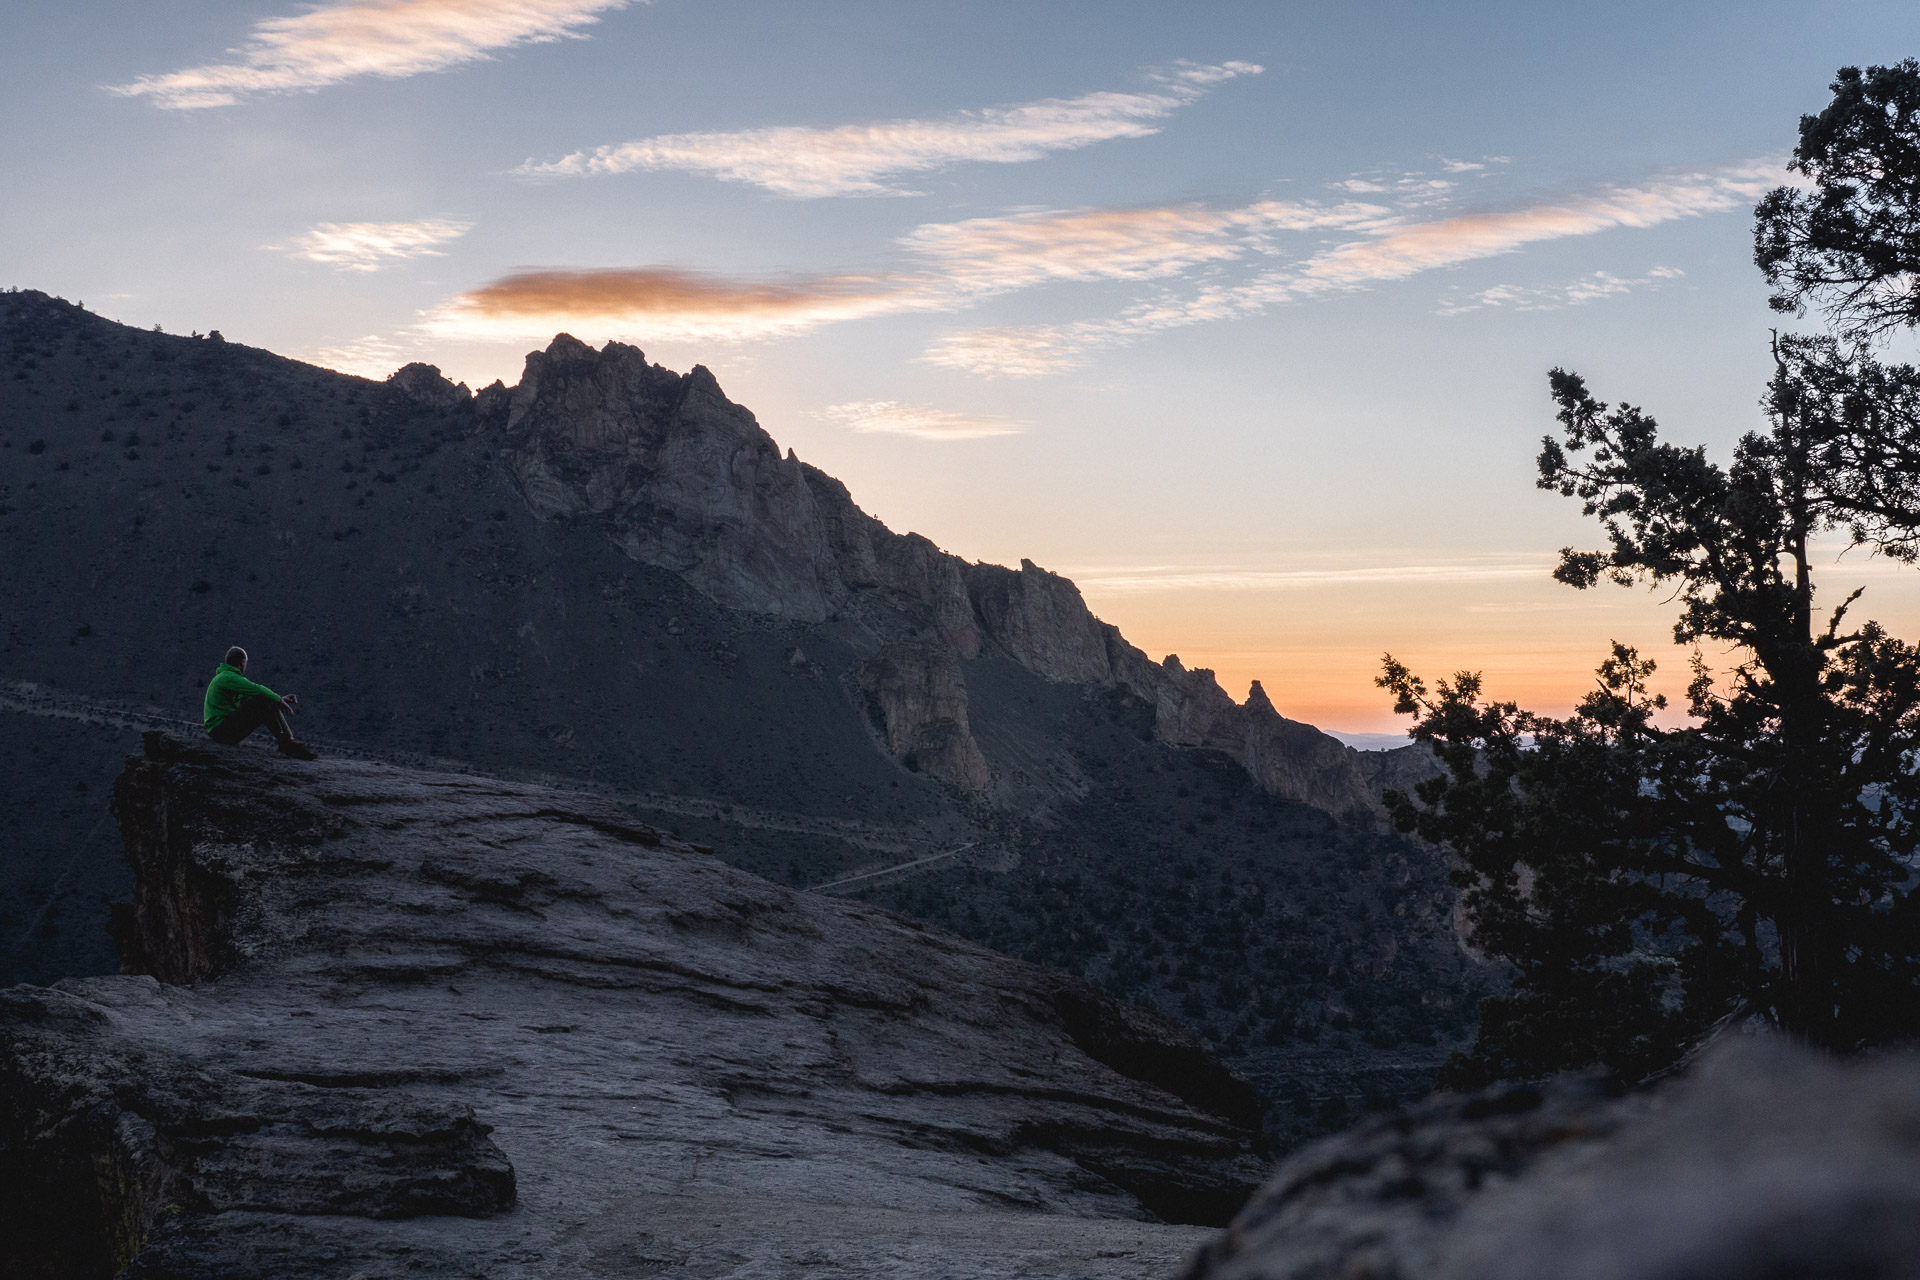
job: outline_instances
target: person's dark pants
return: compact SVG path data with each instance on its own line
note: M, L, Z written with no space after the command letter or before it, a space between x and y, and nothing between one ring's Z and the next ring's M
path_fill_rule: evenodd
M278 744L287 742L293 739L283 711L277 702L263 695L251 694L243 696L237 709L219 725L208 732L214 741L227 745L237 745L259 728L266 727Z

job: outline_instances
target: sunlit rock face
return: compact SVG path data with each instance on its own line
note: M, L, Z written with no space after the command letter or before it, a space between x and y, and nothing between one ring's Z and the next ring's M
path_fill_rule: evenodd
M909 767L972 791L984 791L991 780L988 766L970 731L964 678L952 651L939 646L895 643L887 646L861 667L861 684L890 752Z
M844 1273L960 1277L1018 1274L1042 1257L1074 1275L1110 1256L1122 1276L1161 1274L1201 1238L1190 1224L1224 1223L1266 1170L1255 1151L1256 1092L1165 1018L1113 1001L1085 982L1004 957L893 913L772 886L577 792L348 761L286 762L266 750L186 744L154 732L116 785L115 805L138 884L118 932L128 973L0 995L0 1226L16 1276L342 1277L362 1272L530 1278L625 1276L695 1257L706 1276L802 1276L834 1257Z
M605 516L610 535L634 559L671 569L722 605L807 621L824 620L844 593L831 555L825 523L798 459L784 457L747 410L728 401L704 366L680 376L648 362L638 349L614 342L599 352L565 335L528 357L523 378L508 396L489 396L482 406L497 413L505 400L502 430L513 469L531 508L541 517Z

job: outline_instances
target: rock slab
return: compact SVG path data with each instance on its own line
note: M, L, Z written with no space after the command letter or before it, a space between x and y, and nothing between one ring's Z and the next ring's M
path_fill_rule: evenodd
M586 1277L674 1272L706 1276L851 1275L1161 1274L1236 1208L1266 1170L1253 1148L1258 1096L1167 1019L1113 1002L1086 983L992 953L887 911L783 889L731 868L593 797L517 783L348 761L288 762L264 750L183 743L155 732L116 784L115 803L138 888L116 925L129 974L5 992L0 1026L0 1234L25 1243L26 1275L180 1277L411 1275Z

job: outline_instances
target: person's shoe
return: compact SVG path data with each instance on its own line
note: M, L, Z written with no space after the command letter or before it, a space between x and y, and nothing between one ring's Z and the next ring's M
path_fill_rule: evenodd
M278 743L278 749L282 755L301 760L312 760L317 758L315 753L303 743L295 739L290 738Z

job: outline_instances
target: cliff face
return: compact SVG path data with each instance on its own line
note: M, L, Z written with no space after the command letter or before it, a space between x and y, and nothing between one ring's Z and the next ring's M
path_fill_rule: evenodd
M952 652L940 646L896 643L885 647L860 667L860 680L872 713L883 731L888 750L909 767L972 791L984 790L991 781L990 771L970 730L965 681Z
M843 485L778 448L747 410L728 401L704 366L682 376L648 363L639 349L613 342L599 352L563 334L545 351L529 355L521 382L510 391L496 384L479 397L480 420L501 437L529 507L544 519L600 515L616 545L636 560L671 570L721 605L815 623L847 612L886 635L973 659L988 645L1048 681L1124 689L1154 707L1153 732L1161 742L1226 751L1268 792L1343 815L1375 820L1380 808L1368 775L1379 768L1326 734L1281 716L1258 685L1245 704L1234 704L1206 670L1188 671L1173 657L1157 665L1091 613L1073 582L1023 560L1018 570L963 561L915 534L897 535L859 509ZM954 758L930 772L967 790L986 791L991 773L967 729L963 710L942 712L940 732L954 744L932 753L889 718L885 740L897 759ZM394 377L422 389L438 374L424 366L411 366ZM950 696L966 696L949 680Z
M803 1275L824 1238L851 1252L850 1273L865 1274L867 1247L924 1254L916 1275L1010 1275L1029 1251L1144 1242L1151 1265L1167 1266L1196 1237L1154 1222L1223 1222L1263 1173L1252 1147L1260 1106L1254 1091L1164 1018L1116 1003L1084 982L1005 958L886 911L785 890L728 867L595 798L519 784L348 762L291 763L252 748L189 747L156 732L116 785L115 802L138 888L118 933L132 975L13 990L0 1009L0 1231L37 1276L198 1276L341 1276L405 1263L411 1275L626 1276L659 1260L700 1255L704 1275ZM928 1223L926 1240L910 1239L905 1219Z

